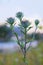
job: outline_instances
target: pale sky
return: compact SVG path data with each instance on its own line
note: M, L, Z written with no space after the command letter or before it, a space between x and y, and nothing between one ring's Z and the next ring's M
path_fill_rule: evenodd
M43 18L43 0L0 0L0 20L4 20L9 17L15 17L16 12L21 11L23 12L25 16L31 18L29 17L34 18L34 17L39 18Z
M41 23L43 27L43 0L0 0L0 21L2 23L1 21L5 21L8 17L15 17L16 13L19 11L23 12L26 17L31 18L42 18L42 19ZM43 30L42 29L42 31L43 31Z

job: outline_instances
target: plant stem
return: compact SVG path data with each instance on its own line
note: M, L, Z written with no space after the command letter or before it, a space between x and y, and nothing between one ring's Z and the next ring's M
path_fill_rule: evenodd
M35 39L36 29L37 31L37 25L35 31L33 35L33 39Z
M26 27L25 29L25 41L24 52L24 63L26 60Z

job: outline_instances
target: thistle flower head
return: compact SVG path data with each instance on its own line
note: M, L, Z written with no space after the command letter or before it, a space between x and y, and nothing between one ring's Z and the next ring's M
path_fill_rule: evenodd
M31 23L27 20L23 20L21 23L24 28L27 28L30 24Z
M36 27L39 23L39 20L37 18L35 21L35 22Z
M7 19L7 22L12 25L14 22L14 18L10 17Z
M23 14L22 12L18 12L17 11L16 16L18 19L22 19L24 15Z

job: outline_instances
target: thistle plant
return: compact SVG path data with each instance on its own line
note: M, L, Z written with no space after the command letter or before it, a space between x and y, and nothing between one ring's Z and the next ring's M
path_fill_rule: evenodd
M33 27L29 26L32 24L27 20L20 20L21 24L20 23L21 33L25 34L24 35L24 42L22 41L21 43L19 39L19 42L20 46L24 57L23 60L24 58L24 63L26 63L26 53L30 47L31 43L34 39L35 37L35 35L33 35L33 37L31 41L27 41L27 32ZM35 20L35 27L36 25L35 34L38 27L39 21L40 20ZM26 45L30 42L28 49L27 47L26 49Z
M22 21L23 15L23 13L22 12L18 12L16 15L17 19L18 17L20 21L20 25L18 26L22 29L20 29L22 35L23 34L24 35L24 39L23 41L21 37L22 42L21 40L20 42L20 40L17 33L15 32L12 33L16 36L17 40L17 43L20 47L23 54L23 60L26 65L26 54L28 50L29 49L32 41L35 37L35 35L33 35L33 39L31 41L29 40L27 40L27 32L32 28L31 25L31 24L27 19L23 20ZM8 18L7 22L12 26L13 26L14 20L13 18ZM39 21L40 20L35 20L35 27L36 25L35 33L38 27ZM30 45L28 47L27 49L26 46L28 43L29 45L29 41L30 43Z
M23 16L23 13L22 12L18 12L16 15L16 16L20 21L20 25L19 25L21 29L21 35L23 32L24 38L24 42L21 37L22 42L21 43L19 39L18 39L19 43L18 43L22 51L24 58L23 56L24 60L24 63L26 63L26 54L27 50L31 47L30 46L33 39L34 41L35 35L34 33L32 40L30 41L27 41L27 32L33 27L29 26L32 24L27 20L22 20ZM35 34L38 27L39 21L39 20L36 19L35 22L35 28L36 26L35 32ZM29 42L31 43L29 45L27 49L26 46ZM18 35L16 36L18 37Z

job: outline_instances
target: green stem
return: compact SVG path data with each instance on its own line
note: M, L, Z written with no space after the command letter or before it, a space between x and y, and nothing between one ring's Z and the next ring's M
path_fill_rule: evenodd
M10 25L10 28L13 32L13 25Z
M26 27L25 29L25 41L24 52L24 62L26 62Z
M32 42L35 38L35 34L37 29L37 25L35 31L33 35L33 39L31 40L28 48L27 47L27 52L29 50Z
M33 39L35 39L36 29L37 31L37 25L35 31L33 35Z

